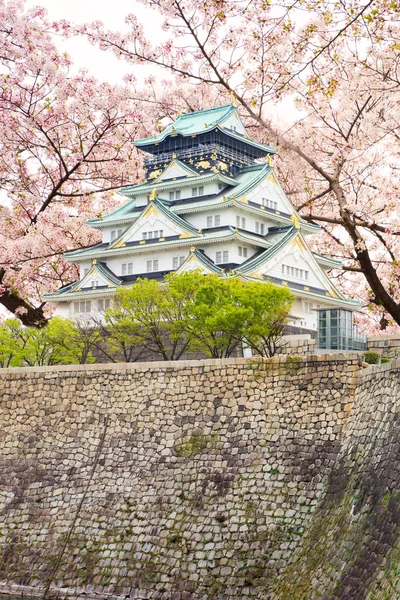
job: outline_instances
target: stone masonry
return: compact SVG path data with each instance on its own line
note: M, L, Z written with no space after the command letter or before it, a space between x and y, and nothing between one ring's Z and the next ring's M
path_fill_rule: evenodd
M322 355L303 358L288 356L267 360L235 359L0 370L0 580L9 592L80 594L123 595L131 598L177 600L239 599L286 600L341 599L396 600L400 595L398 568L400 553L400 439L398 431L400 416L400 361L364 368L356 355Z

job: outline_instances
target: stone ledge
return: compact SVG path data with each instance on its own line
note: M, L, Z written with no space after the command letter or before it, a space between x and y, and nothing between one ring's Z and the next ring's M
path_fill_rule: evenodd
M248 358L201 359L197 360L167 361L140 362L130 363L100 363L77 365L60 365L37 367L26 367L4 368L0 369L0 374L5 375L10 374L14 375L21 374L60 373L70 372L75 373L81 372L86 373L102 371L107 372L154 371L162 369L171 369L179 371L184 368L203 367L213 367L249 365L258 361L262 362L281 363L286 363L290 355L278 355L272 358L263 358L255 356ZM347 362L351 363L358 362L358 353L351 353L345 354L343 353L327 354L311 354L299 357L304 362L331 362L334 364L338 362Z

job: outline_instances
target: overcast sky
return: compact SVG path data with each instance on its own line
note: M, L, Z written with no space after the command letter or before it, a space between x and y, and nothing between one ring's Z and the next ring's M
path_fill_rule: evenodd
M48 12L49 20L65 19L78 24L99 20L108 28L120 31L124 28L124 18L129 13L134 13L143 25L148 25L147 35L156 41L160 34L162 17L153 10L134 0L70 0L63 2L56 0L27 0L26 7L43 6ZM86 67L90 73L99 79L117 83L123 75L132 69L126 61L117 59L111 52L103 52L94 47L83 39L66 40L60 39L55 43L62 49L67 51L71 56L76 67ZM137 66L135 70L137 75Z

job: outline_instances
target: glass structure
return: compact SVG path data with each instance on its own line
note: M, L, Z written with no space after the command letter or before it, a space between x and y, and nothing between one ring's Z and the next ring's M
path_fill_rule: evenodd
M367 336L358 333L353 317L353 311L342 309L318 309L318 348L328 350L348 351L355 350L363 351L367 349Z

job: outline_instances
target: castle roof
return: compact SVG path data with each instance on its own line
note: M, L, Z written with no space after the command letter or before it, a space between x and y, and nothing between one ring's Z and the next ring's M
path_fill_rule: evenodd
M135 146L146 151L152 152L156 146L168 138L174 136L191 137L217 130L231 138L242 141L247 145L255 148L264 151L264 154L273 154L276 152L274 148L260 143L250 138L240 120L236 107L231 104L180 115L173 123L169 125L162 131L150 137L135 141ZM229 127L224 127L224 123L233 117L239 120L243 133Z

